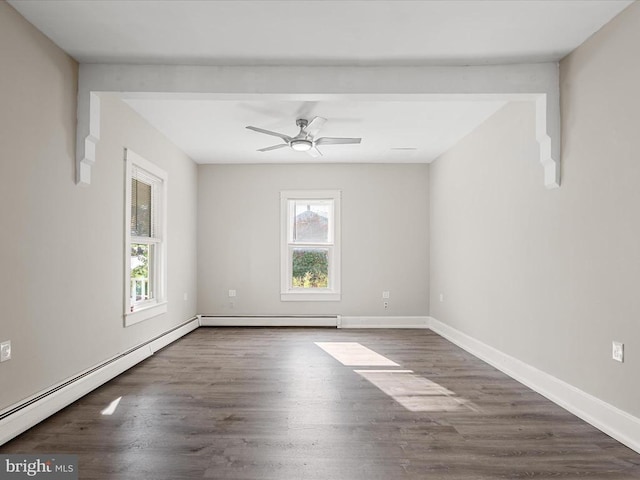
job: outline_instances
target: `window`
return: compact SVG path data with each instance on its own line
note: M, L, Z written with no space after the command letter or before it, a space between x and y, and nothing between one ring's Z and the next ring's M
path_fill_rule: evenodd
M166 198L167 176L165 172L127 148L126 153L126 189L125 230L126 234L125 251L125 327L167 312L166 296Z
M340 191L282 191L281 196L281 301L340 301Z

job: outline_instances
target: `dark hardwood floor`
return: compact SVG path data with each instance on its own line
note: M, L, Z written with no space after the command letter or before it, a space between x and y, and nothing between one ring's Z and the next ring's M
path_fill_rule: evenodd
M0 448L1 453L78 453L81 479L224 479L297 480L494 479L545 478L640 479L639 455L537 394L428 330L243 329L229 328L200 328ZM344 365L314 342L356 342L398 364L382 366L352 352L359 366ZM109 404L122 397L113 415L100 414Z

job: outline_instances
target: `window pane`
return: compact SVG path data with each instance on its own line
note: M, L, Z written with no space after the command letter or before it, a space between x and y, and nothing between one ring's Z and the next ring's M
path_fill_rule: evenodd
M332 202L327 200L297 200L293 202L294 206L293 239L294 242L329 243L329 218L332 207Z
M328 288L328 261L329 249L323 248L293 248L292 253L292 286L296 288Z
M141 237L152 237L151 221L152 217L152 186L132 177L131 194L131 235Z
M131 244L131 290L131 304L143 302L154 298L153 287L153 266L154 244Z

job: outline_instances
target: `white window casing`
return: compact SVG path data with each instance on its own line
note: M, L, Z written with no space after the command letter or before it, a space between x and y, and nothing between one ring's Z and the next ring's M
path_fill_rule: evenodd
M125 205L125 227L124 310L124 326L127 327L167 312L167 273L166 269L167 237L166 207L167 203L167 173L131 150L126 148L125 153L126 170ZM139 247L142 254L146 257L148 274L146 278L133 278L132 273L132 245ZM141 228L132 228L132 206L136 207L136 225L141 208L137 198L138 187L144 188L144 194L149 197L146 207L149 211Z
M341 301L341 260L340 245L341 221L340 217L341 209L341 192L337 190L295 190L295 191L281 191L281 301ZM295 250L326 252L328 268L327 283L326 287L303 287L294 285L293 274L293 258ZM327 231L323 238L296 238L296 209L307 202L325 209L327 213Z

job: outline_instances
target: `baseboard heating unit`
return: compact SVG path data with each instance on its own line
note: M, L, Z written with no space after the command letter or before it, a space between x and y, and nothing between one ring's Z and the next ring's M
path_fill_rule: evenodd
M195 317L149 340L36 394L0 412L0 446L70 404L152 355L159 350L199 327L198 319Z
M222 326L241 327L327 327L340 328L340 315L241 315L233 316L211 315L199 315L200 325L216 327Z

